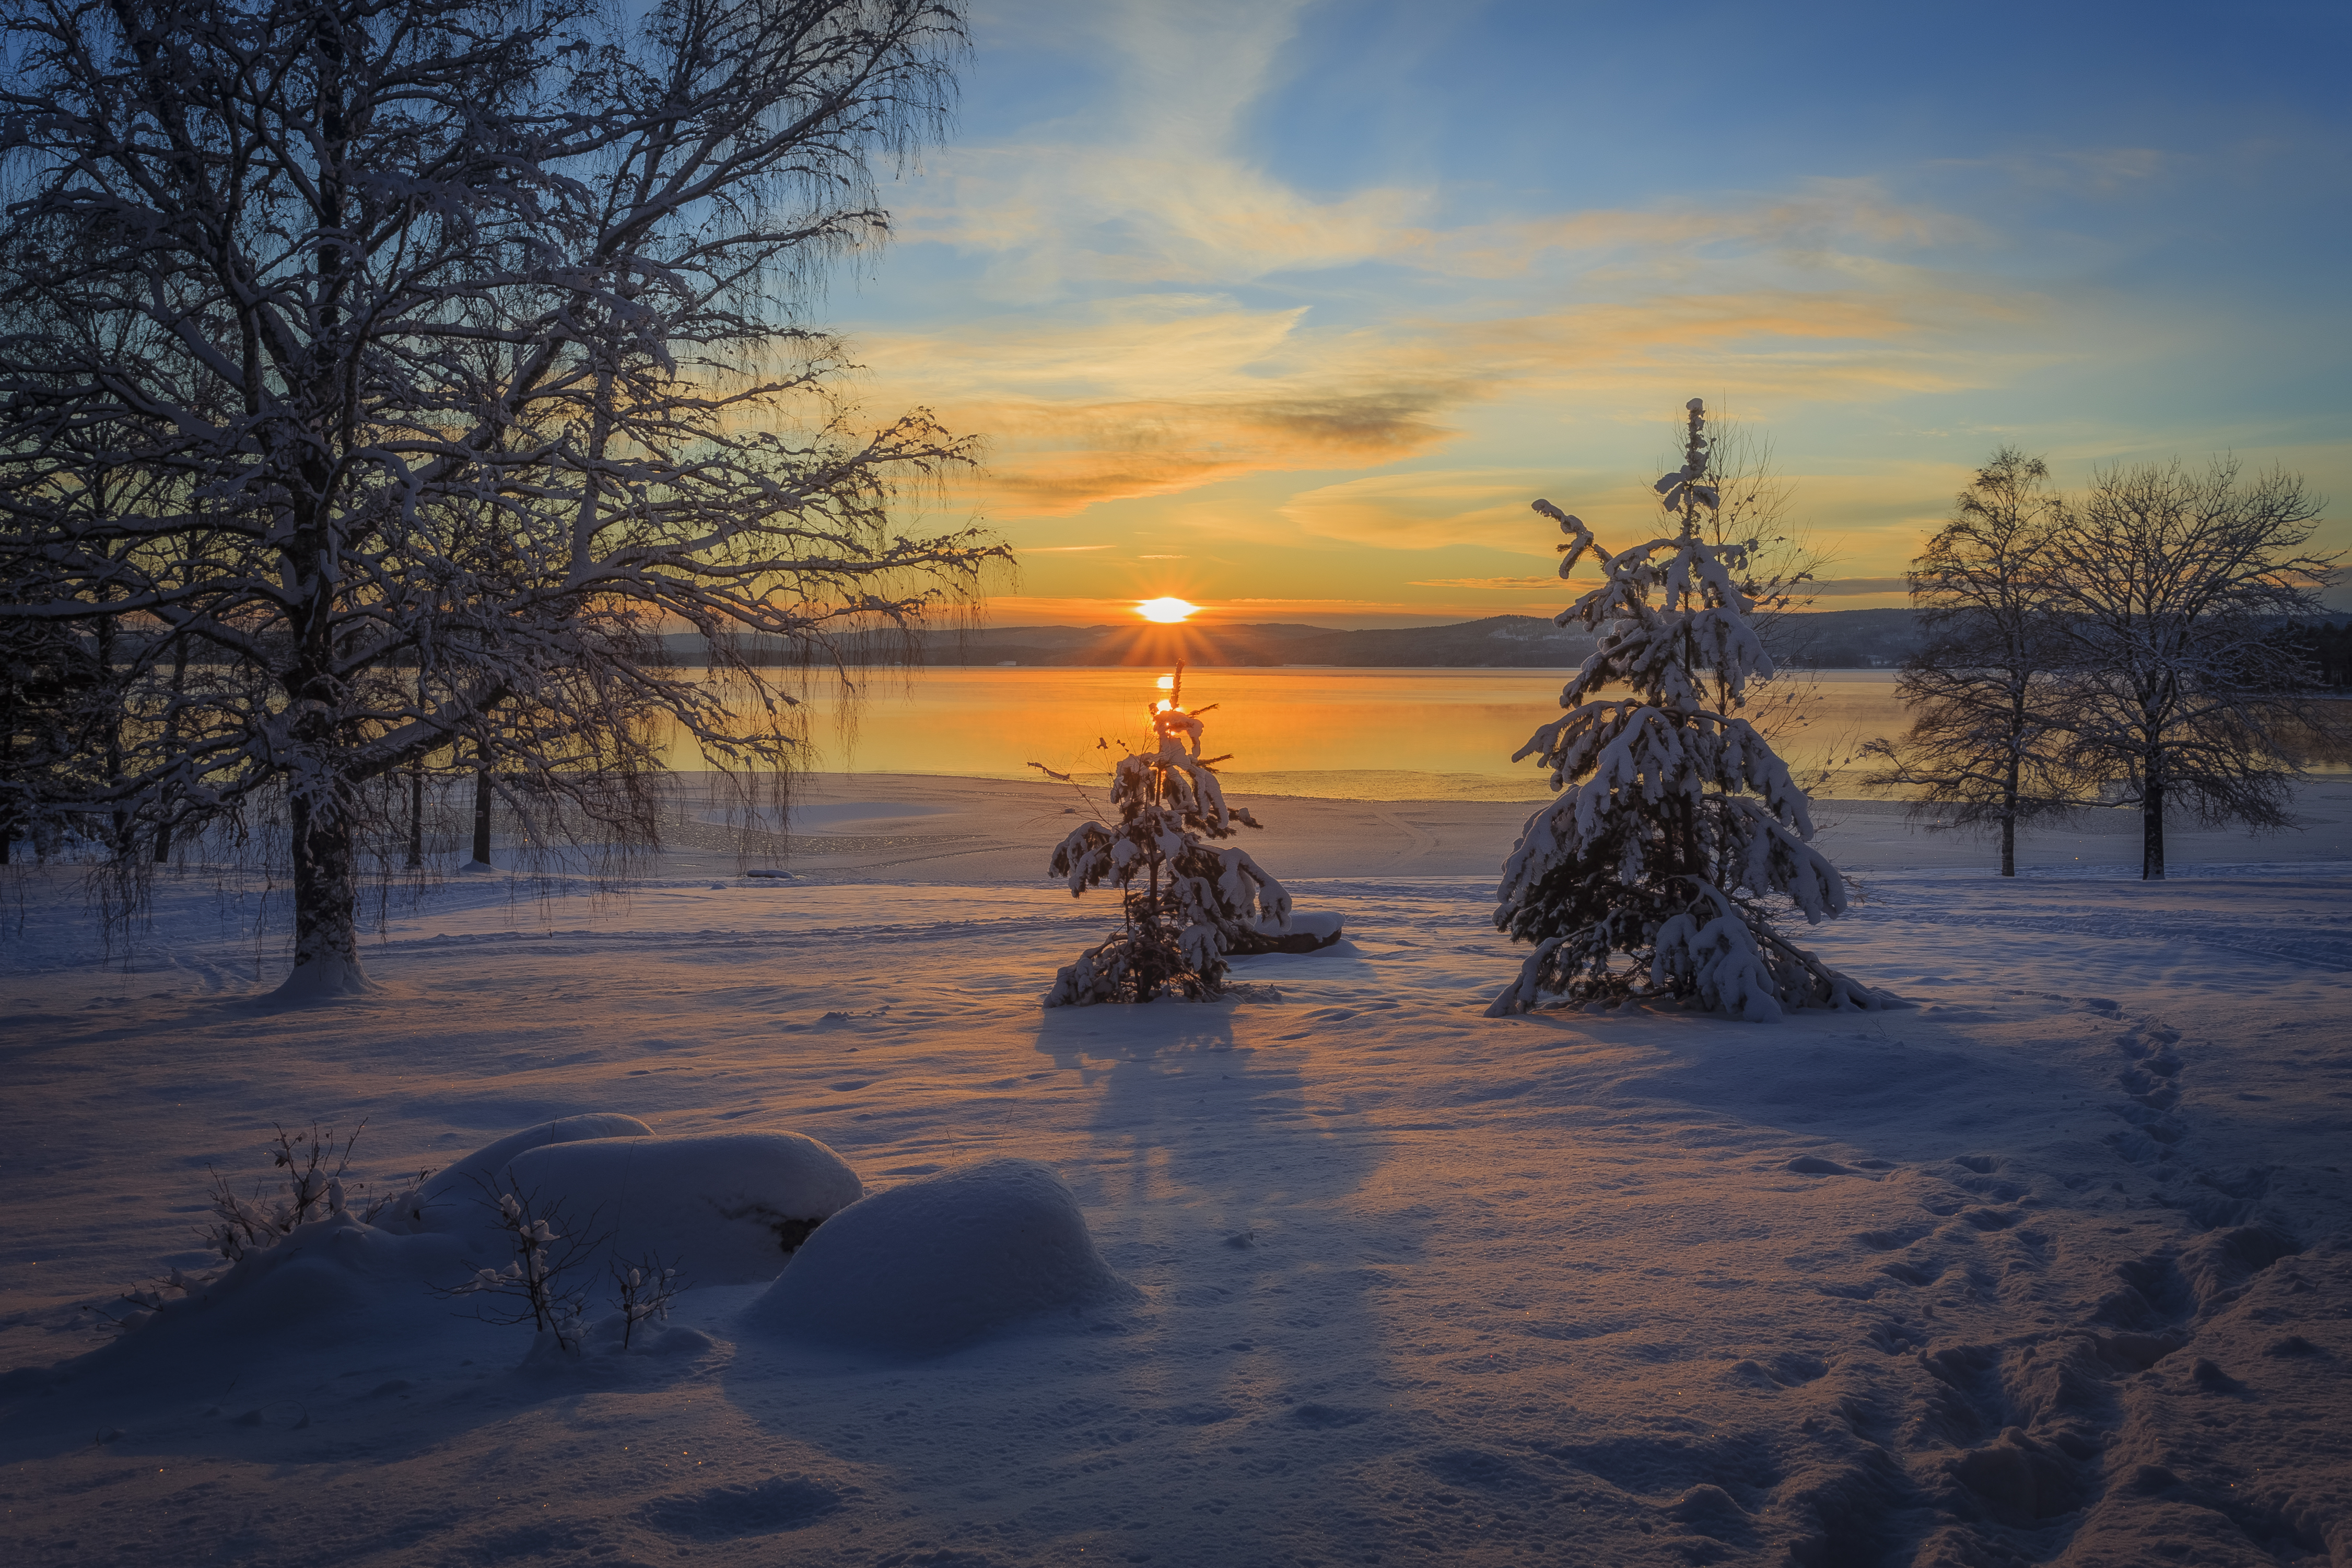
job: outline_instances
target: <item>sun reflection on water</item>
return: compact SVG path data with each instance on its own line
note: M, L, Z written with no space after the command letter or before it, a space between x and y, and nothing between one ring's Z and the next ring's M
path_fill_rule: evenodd
M1217 705L1217 750L1234 753L1220 772L1251 788L1254 775L1284 774L1277 793L1360 798L1541 799L1550 793L1536 766L1509 761L1538 726L1555 717L1565 671L1203 668L1185 672L1187 694ZM1121 747L1147 751L1152 740L1145 711L1134 700L1152 678L1148 666L1116 668L934 668L907 678L876 673L867 700L848 735L835 721L835 704L825 691L811 691L812 770L1032 778L1027 763L1098 774ZM1893 699L1891 672L1824 672L1810 721L1780 736L1779 749L1801 772L1831 762L1856 738L1898 734L1908 720ZM671 745L670 765L689 771L700 766L688 749ZM1175 690L1174 676L1160 676L1160 693Z

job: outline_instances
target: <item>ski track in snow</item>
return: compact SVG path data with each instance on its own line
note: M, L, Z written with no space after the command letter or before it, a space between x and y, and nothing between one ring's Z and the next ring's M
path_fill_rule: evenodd
M342 1561L908 1564L1464 1563L1906 1564L2352 1563L2352 1187L2342 1173L2352 1141L2352 876L2249 866L2168 883L1872 874L1866 904L1804 940L1917 1008L1754 1026L1672 1015L1479 1016L1517 957L1486 922L1491 877L1291 879L1303 906L1342 911L1352 939L1327 953L1243 960L1237 977L1280 993L1232 1005L1038 1011L1049 974L1116 918L1108 900L1038 887L649 882L626 902L533 901L455 883L368 948L383 996L288 1013L248 998L257 946L204 894L167 902L128 973L91 963L75 895L55 888L7 966L0 1169L16 1201L0 1240L0 1365L40 1367L100 1342L74 1306L179 1263L210 1163L248 1180L270 1121L370 1121L357 1164L379 1184L551 1115L623 1110L667 1132L797 1130L836 1148L873 1190L996 1154L1044 1160L1076 1191L1106 1258L1142 1296L1077 1325L912 1363L816 1352L740 1328L758 1285L689 1291L679 1354L567 1370L522 1365L529 1333L454 1321L441 1301L374 1300L341 1332L331 1313L189 1357L140 1356L138 1334L66 1383L23 1374L0 1386L1 1547L10 1563Z

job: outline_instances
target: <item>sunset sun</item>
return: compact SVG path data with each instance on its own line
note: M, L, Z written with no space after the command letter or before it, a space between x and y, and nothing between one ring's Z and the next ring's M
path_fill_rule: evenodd
M1181 623L1197 612L1199 607L1180 598L1162 597L1139 603L1137 612L1146 619L1156 623L1168 624Z

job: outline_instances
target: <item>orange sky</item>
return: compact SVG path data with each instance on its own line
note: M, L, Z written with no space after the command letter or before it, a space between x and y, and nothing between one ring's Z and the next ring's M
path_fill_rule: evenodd
M1691 23L1672 8L1425 7L1278 0L1006 0L978 11L960 134L885 190L897 237L853 298L835 300L877 413L920 404L990 443L989 469L922 521L995 526L1023 561L989 611L995 624L1109 621L1160 594L1192 599L1215 617L1360 626L1557 612L1552 527L1528 509L1541 495L1622 538L1655 526L1649 482L1675 455L1681 405L1696 395L1769 447L1797 523L1828 560L1817 608L1900 605L1902 572L1976 465L2013 441L2078 486L2101 464L2221 452L2302 471L2321 492L2352 493L2341 346L2352 337L2338 280L2352 146L2341 102L2280 90L2279 64L2318 47L2269 11L2233 42L2040 13L2031 50L1953 53L1932 18L1885 7L1832 30L1735 7L1708 13L1706 60L1686 81L1651 69Z

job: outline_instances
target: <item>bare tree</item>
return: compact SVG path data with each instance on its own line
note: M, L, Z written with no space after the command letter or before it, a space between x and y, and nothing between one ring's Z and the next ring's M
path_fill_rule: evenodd
M1808 658L1817 636L1807 625L1817 597L1812 586L1829 562L1806 526L1793 520L1795 485L1776 470L1770 438L1754 427L1719 415L1709 418L1710 475L1721 504L1700 514L1702 535L1714 547L1736 546L1742 552L1739 587L1752 606L1748 624L1770 651L1772 670L1749 684L1744 713L1760 734L1783 744L1811 722L1821 687ZM1661 466L1670 468L1684 461L1684 430L1676 426L1672 454ZM1803 781L1809 789L1818 789L1829 779L1826 770Z
M20 832L39 836L55 802L69 797L90 782L85 773L95 751L89 742L107 698L105 674L92 648L68 626L0 618L0 866L9 862L12 842ZM36 576L0 582L0 600L26 601L47 597L47 588Z
M2114 468L2095 475L2087 495L2054 532L2048 577L2058 626L2072 644L2068 684L2059 708L2078 763L2106 781L2111 800L2142 812L2144 879L2164 878L2166 815L2179 810L2210 825L2235 821L2258 828L2285 826L2307 718L2296 695L2298 655L2279 634L2282 620L2321 614L2320 592L2335 575L2335 556L2306 552L2322 508L2297 476L2277 471L2244 481L2234 460L2217 458L2201 475L2175 462Z
M585 843L644 845L656 827L645 714L664 713L717 768L780 780L795 750L792 696L765 666L832 667L835 633L913 626L1004 552L974 531L902 538L892 522L896 496L974 455L921 412L865 430L837 396L844 350L803 317L831 263L869 253L887 233L871 171L941 132L965 37L960 0L664 0L618 10L573 0L515 8L478 0L0 0L9 40L0 87L0 160L10 201L0 239L0 572L38 563L44 595L0 599L0 623L134 626L114 655L128 695L120 763L81 805L126 815L129 834L282 819L294 872L294 994L363 989L353 910L364 855L396 853L401 778L416 763L483 766L519 799L557 803ZM661 658L660 637L683 627L735 696ZM154 676L163 647L180 649L176 690ZM126 879L152 858L117 855Z
M2052 613L2051 560L2064 510L2042 461L2004 445L1957 497L1954 516L1910 564L1910 593L1925 640L1905 662L1895 689L1915 718L1902 744L1874 739L1864 750L1883 763L1864 782L1915 789L1913 816L1931 826L1999 829L2001 876L2013 878L2018 826L2079 805L2080 781L2068 770L2067 737L2057 729L2063 671L2071 649Z

